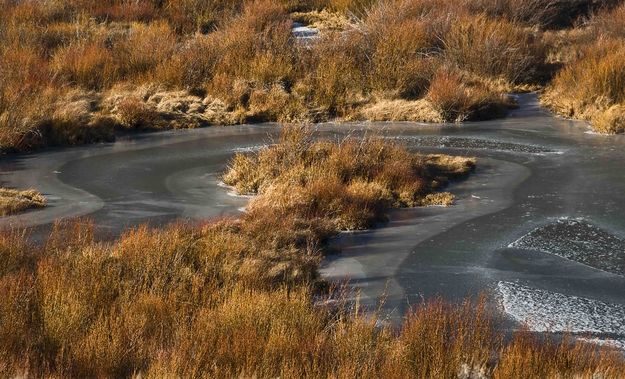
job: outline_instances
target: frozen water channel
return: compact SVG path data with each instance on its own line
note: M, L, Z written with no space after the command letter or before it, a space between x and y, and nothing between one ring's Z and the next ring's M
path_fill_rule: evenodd
M521 321L537 331L571 331L625 346L625 150L625 137L588 134L586 124L554 117L538 107L535 95L520 95L520 107L505 119L456 125L427 125L411 123L318 124L316 133L324 139L378 132L389 138L400 139L413 150L478 156L478 171L468 180L453 184L450 190L458 196L457 204L448 208L434 207L390 211L389 222L369 231L342 234L332 242L342 253L326 258L321 273L328 279L346 282L360 293L361 303L373 307L384 297L384 316L397 321L409 306L438 295L453 300L485 292L508 314L511 326ZM235 151L252 151L270 142L279 129L275 124L232 126L136 135L108 144L46 151L35 154L4 158L0 163L0 185L38 188L50 198L50 207L0 219L0 226L32 226L44 231L55 218L86 215L94 219L102 233L115 235L127 227L147 222L158 225L180 218L201 219L238 214L249 199L228 195L228 189L220 186L219 175Z

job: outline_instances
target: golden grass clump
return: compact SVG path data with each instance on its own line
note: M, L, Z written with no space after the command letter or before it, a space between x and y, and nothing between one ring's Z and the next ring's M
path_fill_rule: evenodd
M421 205L432 206L448 206L452 205L455 199L454 195L448 192L436 192L438 193L427 194L421 201Z
M595 377L600 376L608 378L616 378L623 375L620 362L621 358L616 354L607 354L603 353L595 347L581 341L575 341L569 336L563 336L560 343L528 332L521 331L516 333L510 343L503 348L500 361L493 371L492 377L497 379L526 377L531 378L560 377ZM548 366L538 363L545 359L549 361Z
M371 85L374 90L385 92L395 92L397 96L406 99L413 99L422 97L425 92L432 77L434 68L437 63L427 56L436 48L437 39L430 33L431 23L420 20L410 19L384 25L371 24L370 38L373 40L370 77Z
M366 12L376 1L370 0L313 0L311 5L315 8L329 9L335 12L346 14L352 14L358 16L360 16Z
M595 33L601 35L613 38L625 38L625 3L612 9L608 8L597 14L590 22L591 26Z
M344 31L355 27L355 22L342 13L330 11L326 9L322 9L321 11L317 10L305 12L294 12L290 15L294 22L298 22L300 23L322 31L326 31L330 30L335 31Z
M9 295L0 302L0 335L9 337L0 341L0 351L4 364L19 372L25 366L33 375L92 376L127 376L145 370L163 354L184 356L184 348L190 341L187 337L202 330L206 333L198 341L215 356L195 356L196 362L191 361L191 370L213 370L218 359L227 362L226 350L234 351L230 363L239 372L245 365L245 354L238 355L231 342L257 355L270 341L252 333L264 314L266 329L258 329L258 333L266 333L278 325L276 316L298 300L306 318L314 315L305 283L312 282L317 261L316 253L292 255L287 246L273 248L261 240L255 241L237 221L224 220L200 227L178 225L159 231L143 227L129 231L112 244L93 243L90 223L58 224L46 244L38 249L36 259L15 239L25 237L7 233L0 239L3 267L0 283ZM298 322L290 316L301 312L296 309L285 310L283 331L296 329ZM202 320L213 320L217 328L206 329ZM246 342L240 338L246 335L253 339ZM213 352L209 341L212 337L215 343ZM244 313L249 322L241 323ZM301 290L293 286L300 282Z
M625 102L625 50L620 39L615 40L601 40L584 49L581 57L567 66L559 72L542 99L544 103L556 111L567 116L591 120L596 131L613 133L622 131L620 109Z
M562 50L569 51L565 67L557 73L541 98L544 105L565 116L578 118L590 121L594 131L611 134L624 132L622 108L625 104L625 50L623 46L625 35L625 5L621 4L615 7L607 7L593 16L588 22L586 28L576 33L571 32L566 34L564 40L569 46Z
M177 44L177 39L170 25L164 22L161 21L148 24L138 23L131 24L126 32L126 37L121 40L115 50L116 58L120 63L120 67L121 75L128 79L145 76L155 69L155 67L173 54Z
M150 128L154 128L159 120L157 113L144 102L140 99L135 97L126 97L117 104L117 113L121 124L127 128L142 128L146 129Z
M68 82L77 85L90 89L101 89L114 83L117 79L119 75L118 68L115 63L112 51L105 46L106 42L104 38L98 38L94 40L88 40L65 46L57 50L51 62L51 68L55 76L64 82Z
M412 100L397 99L395 100L379 100L369 105L363 107L355 118L373 121L400 121L423 122L430 122L441 123L445 121L439 112L433 108L432 104L426 99Z
M0 216L5 216L21 212L31 208L41 208L46 206L47 200L42 194L35 190L30 189L28 190L17 190L0 187Z
M362 27L367 35L366 55L369 62L366 72L370 89L384 100L395 100L399 98L410 100L415 100L423 97L436 70L442 63L441 59L442 43L449 27L456 14L446 2L441 2L437 7L428 1L395 0L397 1L382 1L373 5L368 11Z
M593 128L600 133L611 134L617 134L625 132L625 105L615 105L602 112L597 113L591 120Z
M575 15L567 15L567 11L573 13L574 6L570 4L564 4L556 0L479 0L475 1L466 1L467 5L471 11L478 13L483 13L492 18L502 18L508 21L516 22L531 26L544 27L552 27L559 23L564 23L571 22Z
M502 20L495 21L484 16L474 16L469 18L463 18L451 25L449 32L445 39L445 56L452 62L466 70L484 76L497 78L502 77L512 83L521 83L532 81L536 75L536 71L544 60L541 49L532 33L512 23Z
M177 48L170 58L165 60L159 64L151 74L152 80L174 87L179 87L197 89L201 89L206 80L210 79L214 74L215 67L218 61L217 50L215 46L215 39L211 36L198 35Z
M303 77L293 87L294 95L304 99L312 113L317 113L319 118L344 117L348 116L360 105L366 102L366 65L367 59L365 47L365 36L360 30L352 30L345 33L329 33L323 36L309 49L303 51L300 64Z
M569 29L576 28L590 16L603 11L611 9L622 4L622 0L583 0L571 2L565 2L557 0L465 0L464 5L473 13L483 13L494 19L503 19L543 30Z
M362 141L348 138L340 143L322 142L313 142L312 135L302 127L289 127L283 131L279 143L252 155L236 154L223 178L226 184L234 186L239 193L260 195L249 203L249 212L265 212L269 209L276 209L285 214L293 214L306 219L322 219L331 221L339 229L359 229L368 227L382 218L384 210L390 206L400 207L421 205L427 195L435 191L449 179L465 176L474 168L475 160L470 158L445 158L441 156L427 156L410 153L399 145L380 139L366 139ZM427 202L435 199L431 196ZM449 204L448 200L441 203Z
M113 139L115 128L129 129L194 127L218 123L321 121L330 120L409 120L430 122L476 120L503 116L508 102L502 95L507 92L534 90L551 80L556 69L564 63L571 63L557 75L547 90L543 101L558 112L595 121L599 125L618 125L618 118L595 115L621 103L618 90L623 32L623 6L615 1L603 2L605 9L598 10L596 1L580 1L569 7L558 1L517 0L443 1L421 0L318 0L311 2L295 0L223 0L207 2L195 0L134 2L111 0L101 1L2 2L0 16L0 36L4 42L0 48L0 148L4 151L26 151L52 144L73 144ZM182 93L199 98L201 111L163 111L156 102L131 96L110 108L110 95L122 87L152 87L171 94ZM320 29L319 37L302 42L291 33L293 19ZM88 107L79 108L73 97L78 90L91 94ZM577 17L590 17L587 23L570 27ZM601 129L617 131L619 126L597 126ZM567 28L552 32L548 28Z
M429 86L426 99L430 102L433 108L440 114L440 118L447 122L461 122L467 120L472 120L490 118L496 117L506 113L508 109L511 105L505 96L492 91L480 83L468 84L462 74L457 71L444 68L436 73Z

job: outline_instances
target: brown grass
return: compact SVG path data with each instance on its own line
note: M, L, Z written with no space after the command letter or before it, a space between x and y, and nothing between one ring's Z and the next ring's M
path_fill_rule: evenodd
M591 120L593 128L600 133L611 134L616 134L625 132L625 105L614 105L606 110L595 114Z
M601 40L583 50L582 56L559 72L543 98L543 102L558 112L570 117L582 118L596 122L596 130L604 132L617 132L622 131L619 120L619 106L625 102L625 52L621 40ZM609 110L607 114L601 114Z
M596 131L609 134L620 133L625 130L622 108L625 104L625 50L622 45L625 37L625 3L617 7L603 10L590 19L587 27L580 32L565 34L558 39L564 41L565 49L568 53L567 65L558 73L542 97L543 103L555 111L566 116L589 120Z
M279 143L260 151L254 155L237 154L233 159L223 179L226 184L233 186L241 193L260 195L247 206L250 213L278 210L282 214L292 214L305 219L322 219L334 224L337 229L358 229L365 228L382 219L384 210L390 206L400 207L417 205L434 200L425 197L446 183L449 179L465 176L474 168L475 160L471 158L454 158L442 156L427 156L410 153L400 146L381 139L346 139L340 143L314 142L311 134L302 127L291 127L283 131Z
M430 55L437 47L436 35L431 34L432 22L419 19L413 19L383 20L377 13L371 13L366 26L369 30L369 36L372 40L371 67L369 74L372 88L378 91L395 93L395 95L406 99L421 98L427 89L437 63ZM377 9L373 12L383 12Z
M462 19L452 25L445 41L445 53L449 60L466 70L483 76L502 77L512 83L528 82L533 80L536 75L535 70L539 69L541 64L544 59L539 44L535 42L533 34L529 31L509 22L501 20L495 21L483 16L478 16L467 19Z
M454 195L448 192L438 192L436 193L428 194L421 200L420 204L426 206L449 206L453 204L455 199Z
M358 0L320 0L312 2L293 0L236 0L202 1L196 0L139 2L108 0L99 2L56 0L35 2L4 1L0 5L0 38L0 145L3 150L29 150L52 144L74 144L113 138L115 127L130 129L192 127L215 123L234 123L268 121L312 121L361 118L373 113L365 110L377 103L384 104L399 100L419 101L425 99L435 74L443 68L461 71L473 79L465 85L480 81L495 94L534 79L541 62L541 46L523 21L502 14L494 4L427 0L388 0L377 2ZM139 88L147 86L163 91L198 96L211 115L155 111L147 99L131 97L111 108L108 101L112 92L124 87ZM79 91L90 93L89 117L64 118L59 123L50 115L62 113L77 104L64 104L58 99L70 99ZM304 44L295 40L290 32L293 19L320 27L321 39ZM383 118L430 119L406 115L402 112L384 112ZM499 101L493 96L476 99L482 101ZM500 116L489 111L479 117Z
M591 27L597 35L598 34L613 38L625 38L625 3L613 9L605 9L590 20Z
M60 78L63 82L67 82L90 89L101 89L111 85L118 79L119 75L112 53L105 45L106 41L102 38L91 41L82 41L78 43L62 47L57 51L52 59L51 68L53 75Z
M5 216L21 212L28 209L45 207L47 202L46 198L40 193L34 190L18 190L3 188L0 187L0 216Z
M374 121L401 121L424 122L443 122L445 121L437 110L435 110L430 102L425 99L413 100L395 99L397 100L380 100L364 107L360 111L360 115L354 116L359 119Z
M342 304L331 309L314 303L313 298L318 252L310 251L314 236L301 243L289 231L293 218L284 214L282 219L261 226L269 220L221 220L198 226L176 225L160 230L142 227L126 232L116 241L107 244L93 242L92 225L80 220L56 225L45 246L32 246L21 232L5 231L0 234L0 288L3 294L0 300L0 368L6 376L89 377L299 377L491 377L495 378L592 377L619 378L625 371L622 354L565 339L559 343L521 333L506 341L497 330L498 320L483 299L455 304L434 300L419 305L407 314L400 330L376 325L376 318ZM278 243L267 230L287 238Z
M498 329L498 319L484 298L455 304L435 299L412 308L399 329L379 324L377 317L347 300L318 279L317 268L326 247L325 240L339 229L365 225L380 215L384 206L410 205L428 199L427 193L450 177L466 176L475 163L470 159L440 155L426 156L410 153L398 145L378 139L346 140L339 143L312 141L302 128L287 129L277 144L252 156L236 155L224 179L244 192L259 193L241 219L221 219L194 225L179 223L158 230L142 226L126 231L115 242L96 242L93 223L87 220L57 221L44 244L31 244L25 231L0 230L0 371L7 376L48 377L283 377L287 378L472 377L516 378L577 375L616 378L625 374L625 361L622 354L565 339L561 343L534 339L522 333L507 341Z
M320 10L322 11L316 10L305 12L294 12L290 15L294 22L298 22L302 24L322 31L326 31L330 30L335 31L343 31L356 27L354 21L344 15L345 14L330 11L326 9Z
M467 84L461 73L456 71L443 68L436 73L430 84L427 95L427 100L431 103L433 108L440 114L440 118L448 122L460 122L466 120L472 120L490 118L496 117L506 113L510 105L505 96L495 93L480 83Z
M314 142L298 133L285 134L278 145L253 156L236 155L225 180L242 192L260 193L240 220L223 219L196 226L177 224L161 230L138 226L111 243L96 242L90 222L58 223L44 245L32 245L23 231L0 231L0 372L7 376L44 377L424 377L624 377L623 355L565 338L559 343L521 333L505 341L484 302L451 305L435 300L409 312L400 330L378 326L377 320L346 304L330 309L312 300L326 297L316 271L328 237L342 229L364 228L383 218L386 207L452 202L450 195L436 191L450 178L466 175L474 164L470 159L418 155L378 139ZM543 67L539 28L560 25L553 18L553 3L533 0L436 1L430 0L318 0L314 2L265 0L65 1L0 1L0 150L28 150L51 144L76 144L112 138L114 128L161 128L255 121L343 118L418 119L425 109L443 120L477 119L501 114L502 93L517 85L535 84ZM588 51L573 45L570 66L560 71L544 100L569 115L592 118L598 127L617 133L622 127L622 9L597 16L574 44L589 45ZM349 19L352 26L345 35L326 28L319 41L305 47L293 41L290 31L291 11L330 15L322 21ZM564 11L568 23L593 5L582 1L580 7Z
M473 12L484 13L493 18L502 18L508 21L520 23L533 27L548 28L556 28L569 27L576 22L578 17L582 17L599 8L600 8L616 1L591 1L563 2L556 0L474 0L467 1L467 5Z
M620 104L620 69L624 5L605 1L606 9L599 10L595 1L581 1L568 8L558 1L517 0L449 1L416 0L352 1L243 0L136 2L109 0L101 2L60 0L39 2L3 2L0 23L0 148L4 151L25 151L52 144L73 144L113 139L115 128L136 129L193 127L217 123L317 121L340 119L447 121L475 120L503 116L508 101L501 96L506 92L535 89L551 79L557 67L567 64L546 91L544 102L561 113L591 120L602 130L619 131L619 116L598 114ZM118 89L153 87L182 104L192 104L193 111L164 111L159 102ZM292 19L320 28L320 39L299 44L291 34ZM77 104L75 93L88 93L89 104ZM596 12L585 24L569 27L578 16L587 17ZM545 28L569 28L546 32Z
M312 111L321 114L322 118L347 116L360 105L366 102L366 81L365 70L366 64L365 35L356 29L345 34L337 33L330 33L325 35L309 49L303 52L301 67L303 74L303 79L293 87L294 94L307 102Z

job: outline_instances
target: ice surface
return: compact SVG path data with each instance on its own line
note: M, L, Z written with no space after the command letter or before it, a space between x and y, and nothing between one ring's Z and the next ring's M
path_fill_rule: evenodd
M555 153L559 152L542 146L507 142L475 138L439 136L427 136L425 137L400 137L400 139L409 139L416 142L419 146L445 148L459 148L482 149L500 151L504 151L535 154Z
M318 38L319 36L319 31L318 29L305 26L300 23L293 23L292 33L297 39L301 41L305 41Z
M552 254L608 272L619 275L625 275L625 241L618 237L584 220L572 219L560 219L555 222L545 225L534 230L512 243L509 247L542 251Z
M265 148L269 147L271 145L264 144L260 144L262 145L256 145L240 147L233 148L232 151L238 153L247 153L256 152Z

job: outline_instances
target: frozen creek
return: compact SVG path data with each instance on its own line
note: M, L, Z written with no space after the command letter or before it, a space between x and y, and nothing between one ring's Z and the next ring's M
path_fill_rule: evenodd
M535 95L520 95L520 107L505 119L456 125L427 125L411 123L318 124L317 135L332 139L378 131L387 138L401 139L413 150L478 156L478 169L470 179L450 186L459 199L454 206L396 210L389 212L389 222L371 230L340 235L333 242L342 252L325 260L321 272L326 278L348 283L358 293L363 304L374 307L384 297L384 317L397 322L408 307L438 294L452 301L484 292L507 313L511 327L522 321L536 331L571 332L625 346L625 137L590 134L584 123L560 119L539 108ZM5 158L0 161L0 186L36 187L50 198L49 208L0 219L0 226L31 226L42 232L56 218L85 215L95 220L101 233L114 236L127 227L141 223L163 224L179 218L202 219L239 213L249 199L228 195L228 189L220 186L219 175L235 151L252 151L267 143L280 128L275 123L144 134L121 139L115 143L45 151L36 154Z

